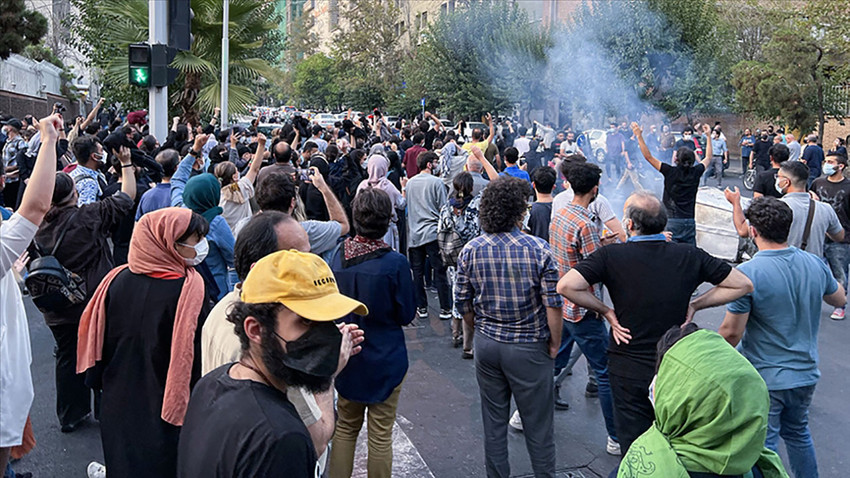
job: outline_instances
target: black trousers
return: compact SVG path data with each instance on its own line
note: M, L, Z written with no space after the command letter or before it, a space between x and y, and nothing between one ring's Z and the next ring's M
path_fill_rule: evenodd
M434 284L437 288L440 307L443 310L450 310L452 306L452 301L449 283L447 277L447 269L442 263L440 256L439 247L436 240L418 247L411 247L407 250L413 274L417 303L417 308L425 308L428 306L427 297L425 290L425 273L426 275L425 263L427 258L433 270L434 278Z
M63 324L49 326L57 344L55 377L56 385L56 410L61 426L71 425L77 422L91 412L92 391L85 383L85 374L76 374L77 337L78 324Z
M654 418L654 409L648 397L648 389L654 374L654 369L650 367L641 367L640 372L631 375L640 375L640 378L625 377L620 375L615 375L614 370L608 370L613 401L614 422L623 456L626 454L631 444L652 425Z

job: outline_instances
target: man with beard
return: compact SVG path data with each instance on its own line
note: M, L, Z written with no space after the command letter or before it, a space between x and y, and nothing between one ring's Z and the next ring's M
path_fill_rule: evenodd
M242 347L242 356L238 362L221 366L203 377L194 388L181 433L178 455L178 477L203 477L214 476L247 477L266 476L319 477L316 452L311 437L294 407L286 397L287 387L301 387L313 393L329 390L335 376L346 364L350 355L358 351L363 336L344 326L339 327L332 322L351 313L365 316L369 312L363 304L339 293L334 276L327 264L316 255L294 251L279 251L258 261L243 283L241 301L234 303L227 319L233 323Z

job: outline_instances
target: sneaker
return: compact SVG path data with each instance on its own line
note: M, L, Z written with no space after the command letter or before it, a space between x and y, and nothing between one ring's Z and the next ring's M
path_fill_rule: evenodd
M598 386L597 384L592 382L588 382L586 386L585 395L588 398L597 398L598 396Z
M463 341L462 335L458 337L453 337L452 342L453 348L458 348L462 345Z
M518 410L516 410L510 419L509 422L510 427L516 431L521 432L523 431L523 427L520 415Z
M441 310L439 316L440 321L441 320L449 320L452 318L452 314L450 310L442 309Z
M836 320L843 320L845 317L845 309L843 308L835 308L830 317L831 319Z
M426 308L418 308L417 311L419 318L423 319L427 319L429 315L428 309Z
M87 474L88 478L106 478L106 467L98 462L93 461L88 465L87 470Z
M607 453L614 456L621 456L621 448L619 443L615 441L609 436L607 439L606 450Z

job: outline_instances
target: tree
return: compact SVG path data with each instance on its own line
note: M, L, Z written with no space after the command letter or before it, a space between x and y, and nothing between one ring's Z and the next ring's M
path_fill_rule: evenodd
M0 59L7 59L13 53L22 53L27 45L37 45L47 31L47 20L42 14L27 9L24 0L0 0Z
M303 104L314 108L325 109L332 107L338 107L340 103L340 87L336 79L337 66L333 60L322 53L318 53L311 56L298 63L295 68L293 85L296 98Z
M148 37L148 0L103 0L99 2L71 0L81 13L71 23L76 42L86 54L92 65L103 72L104 91L134 104L142 103L138 90L128 86L128 68L127 45L134 42L146 41ZM191 4L195 16L192 21L193 42L190 51L178 53L172 65L181 71L178 80L171 88L171 107L180 107L183 119L197 125L200 111L211 112L220 102L220 75L223 2L217 0L192 0ZM277 20L273 4L258 0L229 0L230 57L229 110L234 113L245 110L246 105L257 101L251 87L260 76L274 78L278 72L269 65L268 59L277 53L277 48L267 48L278 41Z
M369 109L383 105L399 82L396 73L401 58L398 48L398 38L395 31L395 24L400 14L399 10L394 3L380 0L352 0L346 3L340 14L340 29L335 38L330 57L337 61L341 82L343 100L346 105L360 109Z
M845 3L833 0L810 0L806 5L803 18L787 16L780 17L783 27L776 30L763 49L763 56L758 60L743 60L733 68L733 84L736 89L736 108L740 111L768 121L780 121L805 133L818 127L818 135L822 138L825 124L828 118L842 116L838 99L833 93L833 87L845 84L850 76L847 51L850 46L850 37L847 26L850 16Z
M468 117L476 117L488 112L512 112L515 103L537 104L547 97L546 54L551 45L549 33L530 24L526 13L513 2L501 0L491 2L471 2L467 8L441 17L426 30L423 41L411 63L406 66L404 81L419 90L414 99L427 96L439 102L443 110Z

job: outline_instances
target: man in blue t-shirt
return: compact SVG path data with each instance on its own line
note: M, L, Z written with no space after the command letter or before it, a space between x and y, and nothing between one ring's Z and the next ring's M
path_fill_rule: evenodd
M754 200L746 213L751 235L759 249L753 259L737 268L753 281L754 291L729 304L719 331L732 346L737 346L758 371L765 381L770 395L770 407L766 446L777 452L779 435L784 438L794 476L818 477L816 456L808 425L808 410L819 377L817 339L823 300L834 307L844 306L846 292L836 281L826 264L817 256L787 245L794 213L788 205L775 198L763 197Z
M517 148L513 147L505 148L504 156L506 167L504 171L499 175L502 176L507 175L525 180L530 184L531 180L529 174L518 166L517 165L519 154Z
M810 187L815 178L821 177L822 169L822 164L824 160L824 151L817 143L817 135L812 134L807 139L807 144L802 154L801 161L807 165L809 169L809 175L808 184Z

